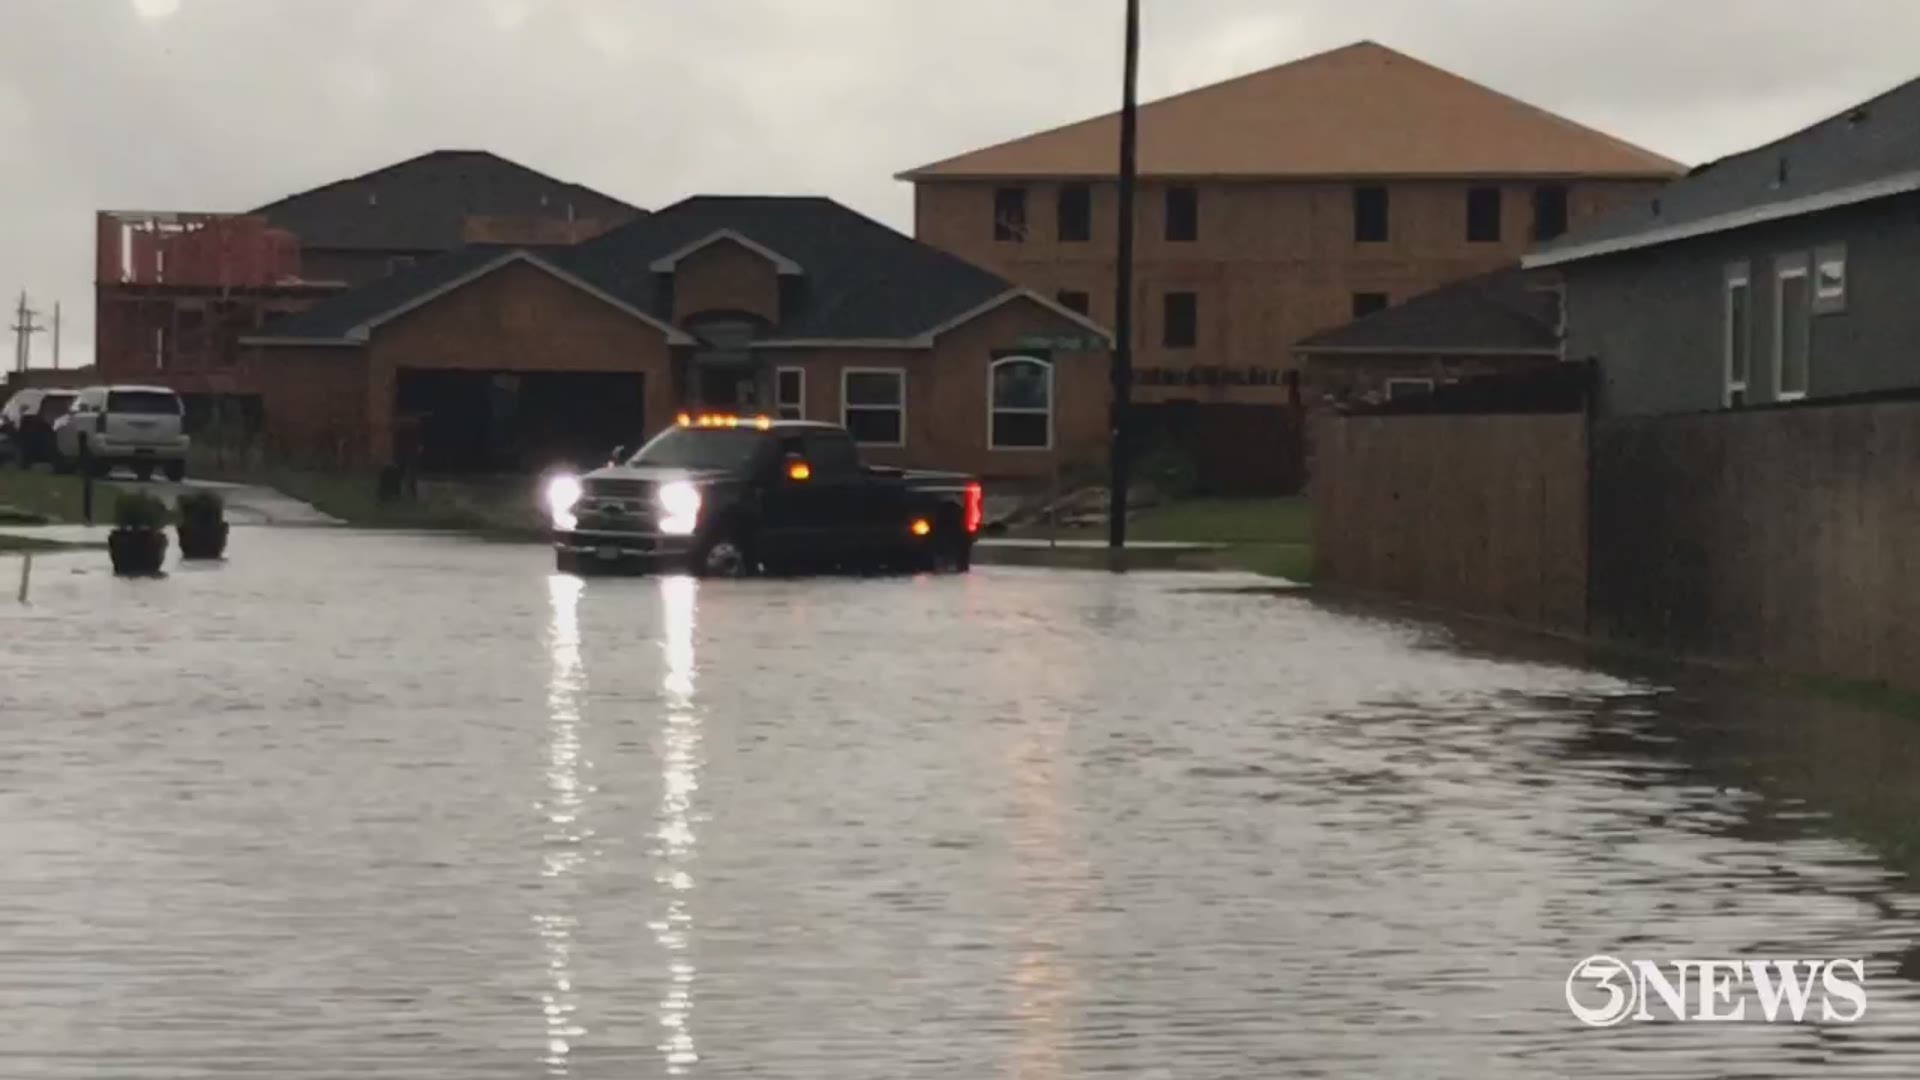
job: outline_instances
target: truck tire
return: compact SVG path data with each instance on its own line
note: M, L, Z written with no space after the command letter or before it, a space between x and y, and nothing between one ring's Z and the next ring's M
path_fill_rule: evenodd
M178 483L184 480L186 475L186 462L182 460L171 460L164 465L164 475L171 482Z
M700 578L736 578L749 576L758 570L758 561L753 543L746 529L738 525L729 524L716 529L697 546L690 561L692 573Z
M966 573L970 571L972 538L966 533L959 513L950 510L942 513L936 522L933 542L925 557L925 570L934 573Z

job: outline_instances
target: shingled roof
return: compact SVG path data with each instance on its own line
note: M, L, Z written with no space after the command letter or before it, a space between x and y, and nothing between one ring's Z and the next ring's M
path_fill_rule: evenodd
M1366 41L1143 105L1139 113L1142 176L1229 177L1433 176L1666 178L1680 174L1681 164L1513 98L1376 43ZM899 179L926 180L1115 176L1120 117L1114 113L1007 142L905 172Z
M1446 285L1338 327L1310 336L1293 347L1303 355L1379 354L1552 356L1559 354L1557 299L1551 291L1529 286L1528 276L1511 268Z
M1654 195L1605 215L1578 230L1539 247L1525 259L1528 266L1549 266L1655 245L1920 190L1920 78L1869 101L1761 147L1703 165Z
M741 237L791 279L783 321L755 344L859 341L910 344L1011 297L1024 295L1095 332L1099 327L993 273L909 237L824 197L700 196L682 202L577 247L534 251L478 245L432 260L324 302L309 311L280 320L249 342L268 344L356 343L368 327L520 257L647 319L665 325L672 317L672 298L656 265L714 236Z
M478 216L571 218L592 221L626 222L646 212L579 184L567 183L486 151L443 150L432 152L362 175L285 197L251 211L298 235L303 248L436 252L462 247L468 218Z

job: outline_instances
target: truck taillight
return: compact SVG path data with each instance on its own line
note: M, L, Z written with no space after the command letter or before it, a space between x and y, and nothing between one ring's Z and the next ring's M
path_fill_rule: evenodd
M981 484L977 482L967 483L965 491L964 518L966 532L970 534L978 533L983 523L983 492Z

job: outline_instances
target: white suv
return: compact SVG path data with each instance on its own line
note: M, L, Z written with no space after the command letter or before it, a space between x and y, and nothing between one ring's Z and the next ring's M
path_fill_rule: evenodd
M184 479L189 439L183 432L183 406L177 394L168 388L143 386L90 387L82 390L68 411L54 426L54 440L60 468L69 470L79 465L84 458L97 475L105 475L118 465L130 468L141 479L149 479L158 468L171 480Z

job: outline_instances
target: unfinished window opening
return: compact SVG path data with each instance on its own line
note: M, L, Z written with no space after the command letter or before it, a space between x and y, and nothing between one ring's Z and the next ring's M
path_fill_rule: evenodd
M1498 243L1501 239L1502 194L1501 188L1488 186L1470 188L1467 194L1467 240L1471 243Z
M1569 219L1569 189L1563 184L1545 184L1535 188L1533 196L1533 207L1534 215L1533 232L1535 241L1553 240L1567 232ZM1655 213L1659 212L1656 200Z
M1192 292L1168 292L1163 298L1163 330L1162 345L1167 348L1182 349L1194 348L1197 344L1197 295Z
M1386 242L1389 238L1389 197L1387 188L1379 186L1362 186L1354 189L1354 240L1359 243L1371 243Z
M1069 184L1060 188L1057 205L1057 231L1059 241L1073 243L1090 241L1091 232L1091 190L1086 184Z
M1189 186L1171 187L1166 191L1166 204L1165 239L1170 242L1196 242L1198 238L1198 190Z
M1027 237L1027 192L1025 188L1007 187L995 189L993 232L995 240L1001 242L1024 242Z

